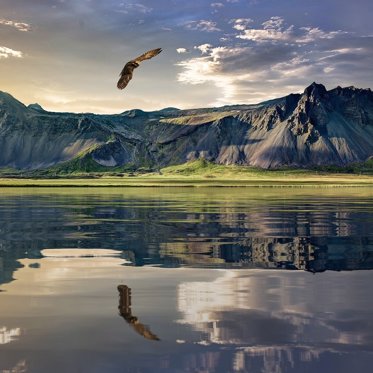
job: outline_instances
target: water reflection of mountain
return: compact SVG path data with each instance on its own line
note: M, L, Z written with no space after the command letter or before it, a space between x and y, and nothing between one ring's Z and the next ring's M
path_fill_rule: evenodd
M321 272L327 270L348 270L373 269L373 239L368 237L362 238L311 238L305 237L283 238L267 238L256 237L243 240L241 244L202 244L195 242L186 242L178 244L164 244L161 253L171 261L199 265L223 265L228 268L230 265L248 268L291 269L305 270L312 272Z
M311 271L373 269L373 234L371 230L372 211L371 200L360 196L345 198L297 198L289 197L278 202L276 193L259 200L252 199L240 200L241 195L232 196L231 192L210 197L208 193L203 194L195 201L190 201L187 193L173 196L161 191L141 197L125 194L37 195L1 195L0 203L0 283L11 281L14 270L20 266L17 259L28 258L40 258L40 251L46 248L102 248L120 250L123 256L135 265L155 264L165 266L193 265L198 266L279 268L298 269Z

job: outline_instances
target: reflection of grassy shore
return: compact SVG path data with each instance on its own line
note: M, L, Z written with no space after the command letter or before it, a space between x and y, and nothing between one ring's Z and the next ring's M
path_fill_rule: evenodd
M307 170L295 170L289 169L270 171L240 166L223 166L201 161L196 161L177 166L172 166L162 169L162 174L154 173L124 173L115 172L109 173L83 173L75 172L67 175L61 174L44 174L40 176L36 174L17 174L10 178L6 177L7 173L3 173L3 178L0 178L0 186L15 187L19 186L36 187L50 186L55 187L61 186L90 187L103 186L107 187L132 186L254 186L258 187L263 186L349 186L373 186L373 174L364 174Z

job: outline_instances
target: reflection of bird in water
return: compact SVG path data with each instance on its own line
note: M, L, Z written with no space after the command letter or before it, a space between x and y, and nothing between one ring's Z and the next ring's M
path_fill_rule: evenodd
M138 57L126 63L120 74L120 78L117 84L118 89L124 89L132 78L133 76L133 70L139 66L140 62L151 58L159 54L162 50L161 48L157 48L146 52Z
M139 322L138 318L132 315L131 304L131 290L128 286L124 285L118 285L119 297L119 303L118 310L119 308L119 313L134 330L145 338L151 340L161 340L154 334L153 334L147 326Z

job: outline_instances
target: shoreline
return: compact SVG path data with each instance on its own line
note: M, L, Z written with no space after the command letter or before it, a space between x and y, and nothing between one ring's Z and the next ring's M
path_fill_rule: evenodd
M30 179L0 178L0 189L7 188L114 188L129 187L133 188L140 187L187 187L192 188L201 187L205 188L210 187L219 187L223 188L230 187L265 188L301 188L305 187L318 188L373 187L373 177L369 176L347 176L324 176L316 180L312 177L290 177L285 180L282 178L261 178L241 179L217 178L213 179L209 178L181 177L177 178L163 177L156 178L138 177L125 178L121 177L83 178Z

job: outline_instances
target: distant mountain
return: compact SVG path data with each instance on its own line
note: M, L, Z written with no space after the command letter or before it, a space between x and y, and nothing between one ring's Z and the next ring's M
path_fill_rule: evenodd
M147 112L135 109L115 115L57 113L45 111L38 103L27 107L6 93L0 92L0 168L31 169L53 168L70 172L78 170L88 171L147 167L156 168L203 158L221 164L240 164L272 169L286 166L307 168L322 165L333 165L342 166L357 162L364 162L373 156L373 94L370 89L344 88L340 87L327 91L323 85L313 83L301 94L295 94L253 105L237 105L214 108L183 110L168 108L159 111Z

